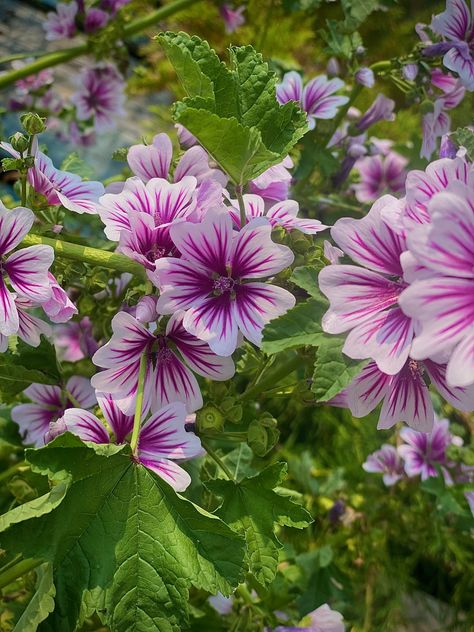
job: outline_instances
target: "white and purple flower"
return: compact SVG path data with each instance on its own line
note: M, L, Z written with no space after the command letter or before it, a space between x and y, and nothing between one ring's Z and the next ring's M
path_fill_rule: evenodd
M50 41L71 38L76 34L76 16L78 9L77 3L75 1L68 3L58 3L55 12L48 12L44 26L46 33L46 39Z
M231 34L244 24L246 20L244 15L245 7L241 6L235 9L230 4L225 3L220 6L219 10L222 20L223 18L226 33Z
M143 413L145 414L150 408L154 411L171 402L183 402L190 413L200 408L203 402L199 386L193 372L209 379L220 381L230 379L235 371L234 362L229 358L223 358L216 355L210 350L209 346L184 329L183 324L183 312L175 311L162 333L159 329L153 331L128 313L120 312L112 320L113 335L109 342L99 349L92 358L96 365L105 369L93 376L91 383L98 391L110 393L122 411L130 415L134 413L141 355L146 354L146 372L144 382L144 396Z
M372 202L386 193L403 193L405 184L406 174L405 168L408 162L406 158L394 151L390 151L385 155L380 155L368 156L360 159L356 162L355 167L359 174L360 178L360 182L353 186L357 200L361 202Z
M269 168L253 180L249 182L249 192L258 195L269 201L285 201L288 197L292 179L292 176L289 170L294 166L291 158L287 155L283 161Z
M356 123L355 126L359 132L364 132L372 126L381 121L392 121L396 118L393 112L396 103L391 99L387 98L384 94L379 94L369 108Z
M295 101L299 103L302 110L307 114L308 123L310 130L315 127L317 119L331 119L336 116L338 108L344 105L349 101L348 97L334 94L344 87L344 82L339 78L329 79L324 75L318 76L307 82L303 88L303 81L299 73L292 71L285 74L281 83L277 85L276 93L279 104L284 104L290 101Z
M157 307L159 313L171 314L178 310L185 310L183 325L187 331L207 343L216 354L229 357L238 346L239 332L256 346L261 344L263 326L272 319L284 313L295 305L295 299L288 291L278 286L254 281L275 275L292 263L294 256L289 248L275 243L271 240L271 224L266 218L256 218L234 234L231 215L227 212L217 213L209 212L201 224L177 223L171 226L170 233L174 243L181 254L181 258L163 258L156 261L156 270L147 274L161 292Z
M383 474L383 481L386 486L391 486L403 478L404 472L403 463L396 448L388 444L383 444L380 449L369 455L362 466L365 471L371 473L379 473ZM415 432L408 429L405 429L410 432Z
M53 334L54 342L58 355L62 360L70 362L76 362L86 357L89 358L96 352L99 346L93 334L93 325L89 317L85 316L79 322L69 322L66 324L55 327Z
M57 421L64 413L66 409L76 406L80 406L84 408L92 408L96 403L96 395L87 378L74 376L67 381L64 390L60 387L41 384L32 384L23 393L33 403L21 404L13 407L11 414L12 419L18 426L25 444L40 447L46 443L46 436L49 431L51 423Z

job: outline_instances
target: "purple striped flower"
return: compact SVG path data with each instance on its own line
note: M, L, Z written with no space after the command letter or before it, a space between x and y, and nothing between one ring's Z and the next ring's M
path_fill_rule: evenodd
M386 193L403 193L406 176L405 168L408 162L406 158L394 151L390 151L385 155L378 155L365 157L358 160L355 166L360 176L360 183L353 186L357 200L361 202L372 202Z
M355 74L355 78L356 82L363 86L368 88L372 88L375 84L375 79L374 72L368 67L363 67L358 69Z
M219 11L220 15L224 22L225 30L228 34L232 33L235 31L245 23L245 17L243 14L245 10L245 6L240 6L235 9L230 5L225 3L220 6Z
M447 483L453 483L448 469L454 465L447 460L446 450L452 444L458 444L459 437L453 436L449 430L449 422L446 418L441 420L435 419L432 431L428 434L417 432L408 428L403 428L400 432L400 436L404 443L398 446L398 452L403 459L405 472L409 477L420 476L422 480L438 476L437 466L441 468Z
M457 73L468 90L474 90L474 22L471 5L471 12L464 0L447 0L445 11L433 17L430 28L446 40L439 52L444 55L443 62L446 68Z
M276 93L279 104L284 104L290 101L295 101L299 103L302 110L307 114L308 123L310 130L315 127L317 119L331 119L336 116L338 108L348 102L349 98L345 96L335 95L335 93L343 88L345 84L342 80L337 78L329 79L324 75L319 76L312 79L303 87L303 81L299 73L292 71L285 74L281 83L277 85Z
M429 379L431 383L448 402L462 411L469 412L474 409L474 386L463 388L449 386L446 381L446 366L429 360L421 362L409 358L397 374L389 375L380 371L375 362L370 362L342 393L330 403L337 406L348 407L356 418L364 417L376 408L379 403L383 402L378 425L378 429L388 429L398 422L404 422L416 430L426 433L432 431L434 420L434 411L427 384L425 380Z
M134 414L140 359L144 353L147 357L147 365L144 386L144 414L150 409L154 411L171 402L183 402L190 413L200 408L203 402L198 383L192 371L208 379L221 381L230 379L236 370L231 359L218 357L210 350L208 345L186 331L183 326L183 312L175 312L164 328L160 322L157 329L153 332L131 315L124 312L117 314L112 321L113 335L109 342L99 349L92 358L96 365L105 369L92 377L92 384L98 391L111 393L121 410L126 414Z
M175 462L187 460L202 455L203 451L199 438L193 432L187 432L185 426L189 418L182 403L175 402L162 408L147 419L140 429L136 460L159 476L178 492L184 491L192 481L189 474ZM82 440L102 444L110 443L110 437L105 427L99 419L89 411L75 408L70 408L64 412L64 416L53 425L52 434L68 431L79 436ZM124 415L109 396L100 394L98 400L105 419L114 433L116 443L122 443L133 427L133 417Z
M98 8L92 8L88 9L85 16L84 25L84 29L86 33L93 33L101 29L106 26L110 19L110 15L106 12Z
M76 174L59 170L54 166L50 158L36 148L38 143L34 143L33 152L35 158L33 167L28 170L28 179L30 184L36 192L45 196L49 205L62 205L67 209L78 213L95 214L98 201L104 190L102 183L95 181L84 181ZM8 143L2 142L0 147L16 158L21 157Z
M393 112L396 103L391 99L389 99L382 94L379 94L364 115L356 122L355 126L359 132L363 132L377 123L384 120L392 121L396 118Z
M189 333L206 342L217 355L230 356L238 345L239 330L244 337L255 344L260 346L263 326L272 319L284 313L295 304L295 299L288 291L277 286L253 281L275 275L292 263L294 256L289 248L274 243L271 239L272 226L266 218L257 218L248 223L238 233L234 233L230 214L209 212L202 223L194 225L184 222L173 224L169 230L173 241L182 255L180 259L164 258L157 261L155 271L147 274L161 292L157 307L159 313L169 314L181 309L186 310L183 322L184 327Z
M54 251L50 246L42 245L32 246L18 250L6 257L8 253L20 243L32 227L35 218L33 212L29 209L21 207L9 210L0 201L0 257L2 272L0 279L0 334L7 336L17 333L20 323L20 318L15 299L16 297L27 300L36 305L47 301L51 295L51 289L48 274L48 270L54 259ZM14 292L7 287L7 280L11 286Z
M50 41L62 39L68 39L73 37L76 33L76 16L78 9L77 3L73 1L69 3L58 3L55 12L49 12L43 26L44 26L46 33L46 39Z
M16 335L27 344L33 347L39 346L42 334L48 337L52 334L50 325L39 318L31 314L29 310L44 306L44 304L34 303L28 300L15 297L15 306L18 313L19 325ZM0 335L0 352L5 352L8 348L8 336Z
M48 277L50 282L51 292L51 297L41 306L52 322L57 323L64 323L71 319L78 311L76 307L69 297L67 293L61 288L56 279L51 273L48 273Z
M93 335L93 324L87 316L76 322L70 322L66 324L55 327L53 332L54 342L58 355L62 360L70 362L76 362L86 357L90 357L98 350L98 344Z
M407 239L410 251L421 269L412 285L403 293L400 302L405 313L420 320L420 328L413 344L412 356L421 359L444 355L449 357L447 377L449 383L455 386L466 386L474 383L474 196L471 173L467 185L460 181L451 183L447 189L433 196L427 208L430 222L412 231Z
M247 220L249 221L258 217L266 217L270 222L272 227L279 226L288 231L294 230L298 230L306 234L315 234L328 228L318 220L302 218L297 217L299 210L299 203L293 200L287 200L279 202L267 209L264 199L258 195L252 194L245 194L243 197ZM240 228L240 212L237 200L231 200L232 206L228 209L236 228Z
M269 201L285 201L289 196L289 192L292 179L292 174L288 171L294 166L292 159L287 155L283 161L269 168L253 180L249 182L249 191L260 196Z
M383 481L386 486L391 486L403 478L404 471L402 462L396 448L388 444L383 444L381 448L368 456L362 466L365 471L371 473L379 473L383 474ZM410 430L408 432L415 432Z
M49 432L50 423L57 421L63 415L65 410L78 405L85 408L92 408L96 403L96 397L88 379L80 376L74 376L69 379L64 389L57 386L52 386L41 384L33 384L24 391L24 395L34 403L22 404L13 407L11 414L12 419L18 426L25 444L39 447L45 444L45 435Z
M321 606L310 613L303 619L304 622L303 627L297 627L279 626L273 630L275 632L344 632L345 628L342 615L338 612L330 608L326 603Z
M124 115L125 83L122 76L112 63L100 63L84 69L80 74L77 91L71 97L71 101L76 109L77 120L84 121L93 120L95 131L100 132L113 128L116 123L116 118Z
M334 335L349 331L343 351L353 359L373 358L384 373L395 374L399 372L408 358L414 333L414 326L411 318L407 317L398 305L398 299L406 284L400 256L406 249L405 237L394 230L390 222L385 220L384 213L399 202L387 194L374 204L367 216L359 220L345 218L338 220L331 230L331 236L340 248L356 262L363 267L341 264L327 266L319 273L319 284L321 291L330 299L330 307L322 319L323 330Z

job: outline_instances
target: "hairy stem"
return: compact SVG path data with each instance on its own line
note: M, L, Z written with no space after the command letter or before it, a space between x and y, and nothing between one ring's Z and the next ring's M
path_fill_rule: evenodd
M33 559L26 559L17 563L0 574L0 590L7 586L13 582L17 579L30 572L43 563L43 560Z
M279 382L301 366L302 361L297 352L292 359L278 365L275 370L262 375L259 382L247 388L241 397L244 400L248 400L253 398L269 389L274 388Z
M45 68L49 68L66 62L81 56L90 52L89 42L87 42L78 46L48 53L40 57L31 63L26 65L21 68L5 73L0 76L0 89L8 86L20 79L36 74ZM151 12L147 15L131 22L124 27L124 38L130 37L138 33L155 24L161 20L179 11L202 0L176 0L156 10Z
M241 228L245 225L247 220L245 206L242 192L242 188L241 185L237 185L235 188L236 195L238 200L240 213L240 226Z
M140 360L136 402L132 434L130 444L131 449L134 455L137 454L139 434L142 416L144 393L144 386L147 364L147 357L146 353L143 353Z
M208 454L215 462L218 466L226 475L229 480L233 480L233 475L229 468L225 464L220 457L218 457L207 441L201 438L201 443L204 448Z
M31 233L23 239L22 244L28 246L42 244L51 246L54 250L57 256L94 265L113 269L119 272L129 272L141 278L145 278L145 273L142 266L123 255L73 243L57 239L53 239Z

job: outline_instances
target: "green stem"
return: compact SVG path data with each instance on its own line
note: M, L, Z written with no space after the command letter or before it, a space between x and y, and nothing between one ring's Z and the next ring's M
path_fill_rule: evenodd
M201 443L204 448L208 454L215 462L219 467L226 475L229 480L233 480L234 476L230 470L210 446L208 442L201 437Z
M19 562L7 570L0 574L0 589L4 588L13 582L17 579L30 572L43 563L43 560L33 559L27 559Z
M246 389L246 391L242 394L241 399L246 400L251 399L268 389L273 388L283 379L289 375L299 367L301 366L302 361L298 354L295 354L293 358L284 363L283 362L279 364L275 371L269 371L267 375L263 375L258 383Z
M143 352L140 361L138 381L136 401L135 412L132 435L130 445L133 454L136 455L137 452L139 435L142 414L144 394L144 386L147 363L147 354Z
M0 482L5 480L9 478L17 472L21 467L26 466L26 462L24 461L19 461L4 471L0 473Z
M242 189L241 185L237 185L235 188L236 195L238 200L240 213L240 226L241 228L246 225L247 220L244 200L243 198Z
M31 63L21 68L5 73L0 76L0 89L10 85L20 79L36 74L45 68L49 68L66 62L91 52L88 41L78 46L48 53L40 57ZM161 20L179 11L202 0L176 0L142 17L137 19L125 26L123 32L125 39L138 33L155 24Z
M41 244L50 245L58 256L99 266L113 269L119 272L129 272L141 278L146 277L142 266L123 255L73 243L57 239L53 239L31 233L23 239L22 244L28 246Z

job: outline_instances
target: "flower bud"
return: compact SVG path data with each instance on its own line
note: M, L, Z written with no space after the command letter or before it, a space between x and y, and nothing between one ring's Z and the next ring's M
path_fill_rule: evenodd
M34 135L39 134L45 131L46 127L45 122L45 118L40 117L37 113L33 113L29 112L24 114L20 117L21 123L27 133Z
M275 419L267 416L264 416L259 419L253 420L248 427L247 442L255 455L262 457L266 455L276 444L279 438L279 431L277 427L277 423Z
M196 424L198 435L202 434L207 435L212 434L216 434L223 431L224 425L224 416L218 408L212 405L207 405L196 413Z
M420 105L420 110L422 114L426 114L431 113L434 111L434 105L432 101L428 100L424 100Z
M13 149L21 153L27 150L29 144L29 140L25 135L20 132L16 132L16 133L12 135L9 139L11 145Z

